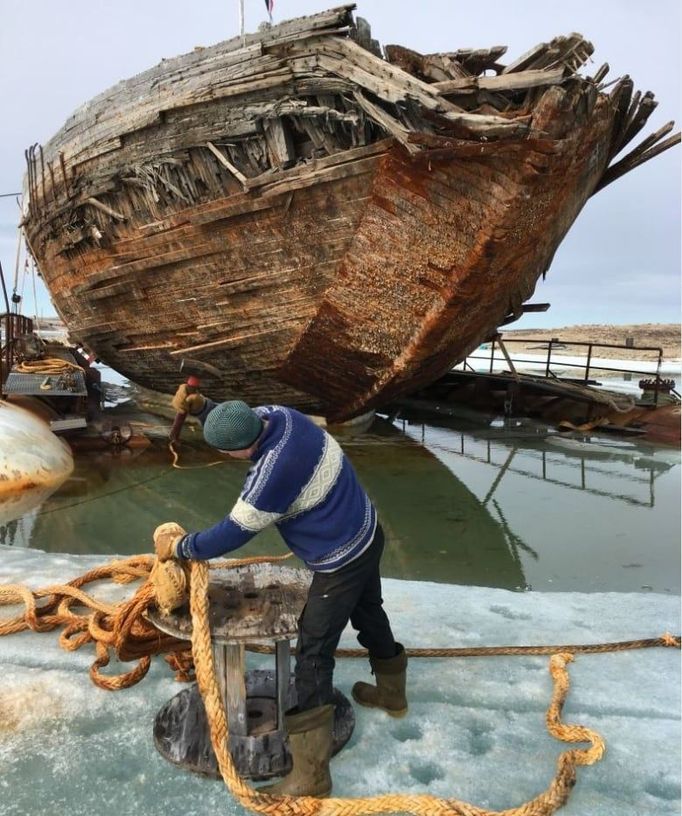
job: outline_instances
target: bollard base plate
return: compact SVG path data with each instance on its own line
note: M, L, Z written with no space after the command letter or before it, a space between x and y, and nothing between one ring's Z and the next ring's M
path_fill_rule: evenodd
M286 731L277 728L276 677L274 670L252 670L245 674L248 729L248 735L230 734L230 750L238 772L245 778L260 780L287 774L291 769L291 759ZM153 733L156 749L170 762L193 772L215 778L221 776L211 744L205 709L196 682L170 699L160 710L155 719ZM333 754L338 753L351 737L355 722L353 708L348 698L335 688L334 693L335 715L333 730ZM295 706L296 698L293 677L287 695L287 709Z

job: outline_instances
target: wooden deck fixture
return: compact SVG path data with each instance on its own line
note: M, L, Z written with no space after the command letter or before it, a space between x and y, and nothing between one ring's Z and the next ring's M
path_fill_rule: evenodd
M271 564L255 564L213 573L209 588L210 622L216 671L227 715L231 754L241 774L250 778L263 779L288 773L291 763L284 725L284 713L295 704L295 688L290 673L290 639L296 638L298 621L306 600L311 575L310 571ZM156 748L171 762L201 774L220 777L200 694L195 684L173 697L158 713L153 730ZM185 605L167 616L155 611L149 613L150 619L158 629L180 639L191 639L192 625L189 610ZM338 752L351 736L355 724L352 706L345 696L335 689L334 753ZM245 670L245 648L246 644L275 646L275 670Z

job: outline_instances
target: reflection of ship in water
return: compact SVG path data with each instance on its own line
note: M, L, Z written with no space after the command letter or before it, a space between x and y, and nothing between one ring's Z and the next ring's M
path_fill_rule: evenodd
M515 541L480 502L433 454L387 423L379 421L370 434L339 438L377 507L388 540L382 570L388 577L517 588L526 586ZM182 445L182 464L197 470L172 470L166 443L155 443L135 457L133 466L124 467L125 460L90 454L77 456L73 475L37 512L31 529L30 546L49 551L129 554L151 550L151 532L162 521L175 520L191 531L210 525L227 513L238 495L245 475L245 464L229 459L220 467L204 467L217 457L203 446ZM281 554L284 546L274 527L256 536L239 554L247 555Z
M58 489L60 482L47 486L38 486L15 493L0 496L0 545L27 547L29 545L39 509L46 499Z
M74 458L75 466L70 476L49 491L30 491L31 506L18 507L11 515L0 516L0 544L28 547L49 551L79 553L138 552L147 548L140 540L129 543L129 533L137 528L138 520L148 518L144 508L150 495L156 506L164 498L159 494L146 494L146 485L157 480L167 472L168 451L159 452L159 456L137 461L145 449L122 446L93 452L77 454Z
M473 428L469 425L466 429L456 420L430 418L427 425L415 420L410 423L412 436L424 442L426 427L441 428L449 432L448 450L469 460L493 466L497 472L483 501L484 506L495 503L494 495L507 474L512 473L534 480L540 480L568 489L623 502L630 505L653 508L655 504L655 480L677 464L669 450L644 446L622 440L605 439L598 436L562 434L533 422L507 421L503 427ZM617 468L612 465L617 462L622 466Z
M382 571L386 576L431 581L520 589L526 585L518 549L530 550L510 531L503 518L498 522L484 505L433 453L404 435L390 423L377 420L370 433L351 440L340 439L360 478L375 504L386 533L387 545L384 555Z

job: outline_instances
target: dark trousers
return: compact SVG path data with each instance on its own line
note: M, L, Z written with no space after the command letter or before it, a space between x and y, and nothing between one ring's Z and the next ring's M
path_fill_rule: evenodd
M349 620L358 633L358 640L369 652L372 657L383 659L395 657L396 645L387 616L383 609L379 565L384 545L383 529L378 525L373 541L362 555L333 573L315 573L299 623L295 676L298 707L300 711L331 703L333 698L332 676L335 663L334 656L340 637Z

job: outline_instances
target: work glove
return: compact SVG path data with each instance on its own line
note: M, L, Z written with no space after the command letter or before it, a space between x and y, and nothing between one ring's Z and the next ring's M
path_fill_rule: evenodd
M177 557L177 552L176 547L180 540L186 535L186 531L178 524L174 522L168 522L158 526L155 530L153 536L155 551L157 558L161 561L165 561Z

